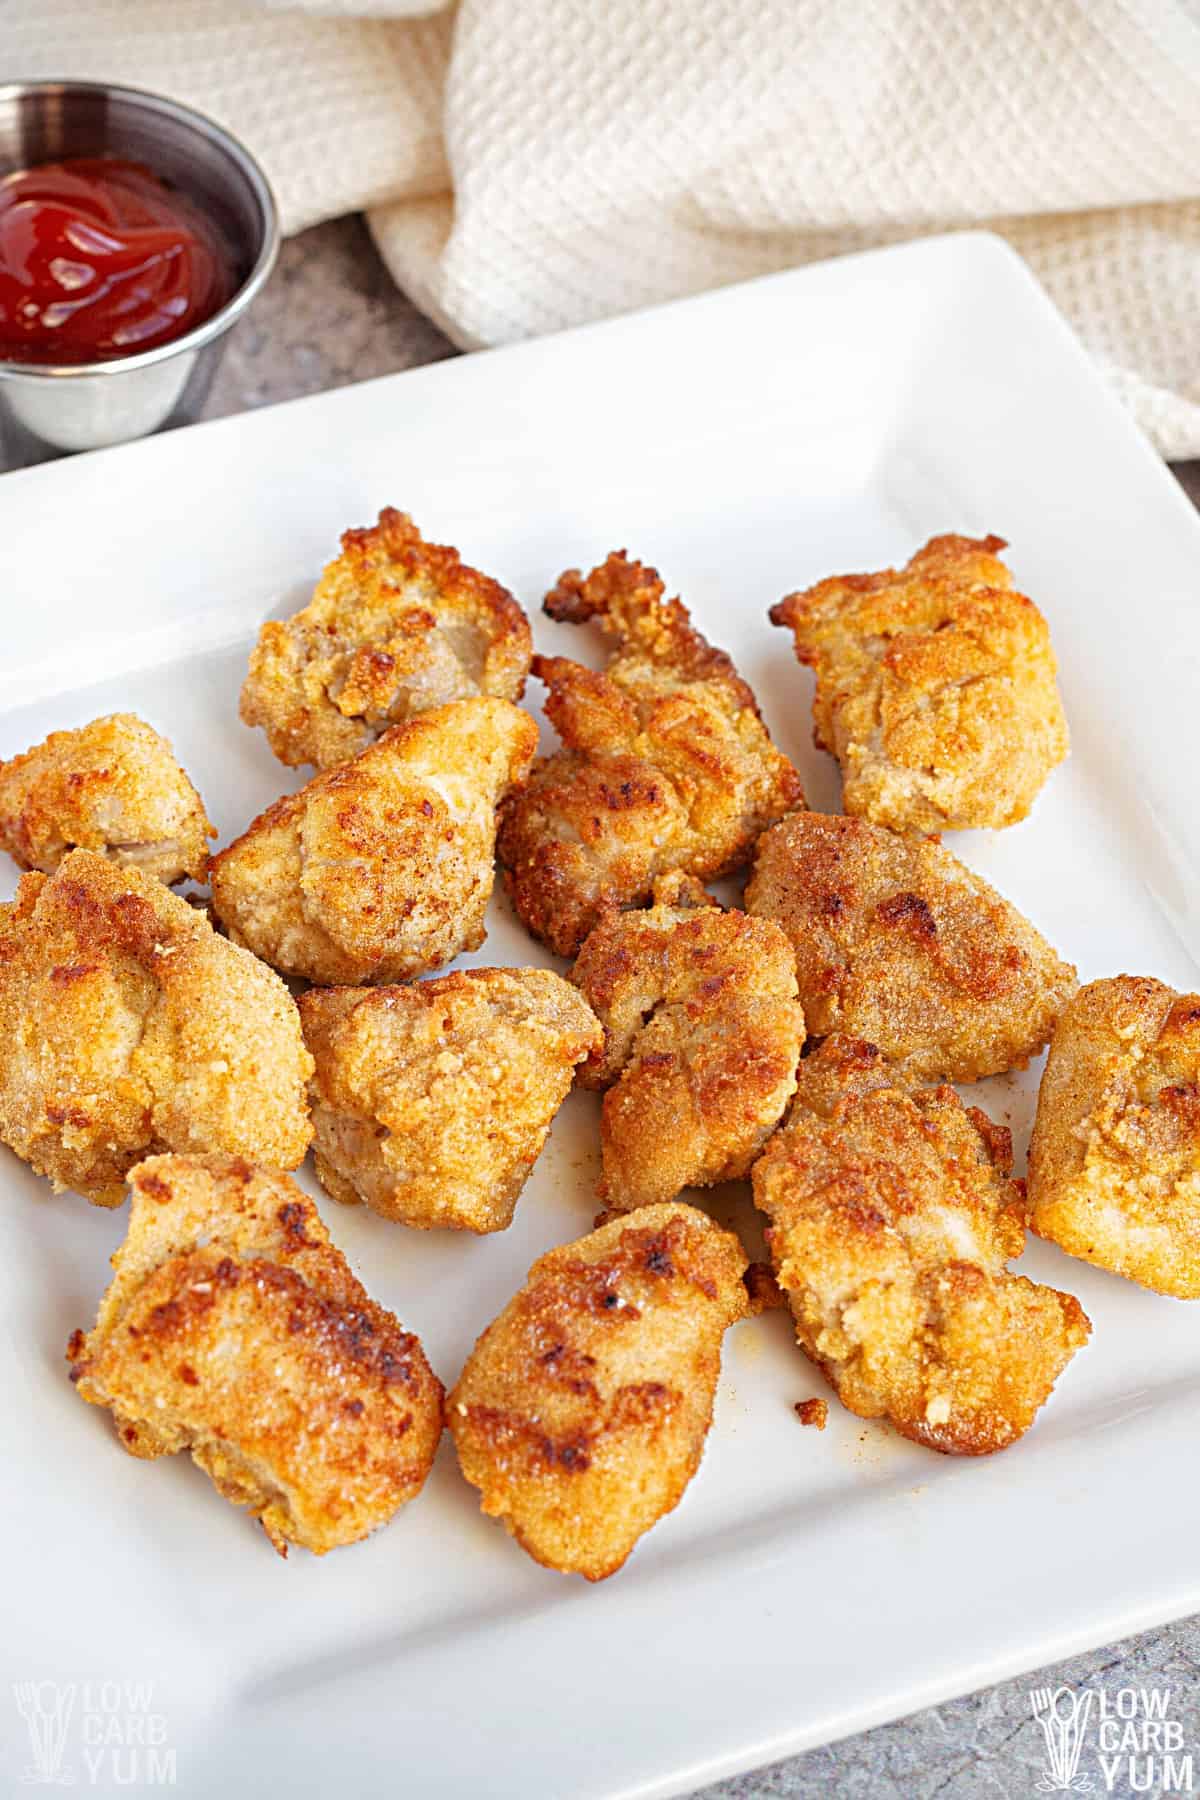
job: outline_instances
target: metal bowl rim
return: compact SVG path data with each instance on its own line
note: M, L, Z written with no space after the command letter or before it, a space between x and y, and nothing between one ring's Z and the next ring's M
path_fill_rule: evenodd
M28 363L0 359L0 380L14 378L54 381L117 375L151 366L186 352L200 349L224 333L245 311L265 283L277 259L281 238L276 197L261 164L235 134L195 107L147 89L105 81L39 80L0 83L0 105L34 94L115 96L156 113L180 119L217 142L247 177L263 212L263 238L256 260L242 284L217 312L182 336L144 351L89 363L56 364Z

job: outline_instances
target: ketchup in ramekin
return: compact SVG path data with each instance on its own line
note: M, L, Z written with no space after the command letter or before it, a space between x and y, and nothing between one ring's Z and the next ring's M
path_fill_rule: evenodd
M196 205L141 164L102 155L51 163L15 172L0 180L0 359L42 365L85 365L135 354L181 337L217 312L231 296L237 283L232 255L216 225Z

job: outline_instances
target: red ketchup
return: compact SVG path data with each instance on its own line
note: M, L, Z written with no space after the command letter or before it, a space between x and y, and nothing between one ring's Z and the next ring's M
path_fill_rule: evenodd
M178 338L211 316L231 297L236 283L232 258L217 227L192 203L142 165L112 157L94 157L47 164L10 174L0 182L0 359L39 364L87 364L137 353Z

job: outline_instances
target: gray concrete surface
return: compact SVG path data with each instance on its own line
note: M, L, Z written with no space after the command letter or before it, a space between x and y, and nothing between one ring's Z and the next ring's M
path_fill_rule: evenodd
M447 338L399 293L376 252L364 221L354 216L326 224L285 242L270 283L230 338L202 416L217 417L366 379L458 354Z

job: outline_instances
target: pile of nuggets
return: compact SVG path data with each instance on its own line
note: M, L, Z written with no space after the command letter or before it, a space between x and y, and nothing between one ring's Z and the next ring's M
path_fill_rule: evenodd
M540 1564L601 1580L681 1497L702 1459L728 1326L769 1304L790 1306L798 1342L849 1410L943 1453L990 1454L1024 1434L1091 1326L1074 1297L1009 1271L1031 1230L1078 1257L1168 1295L1200 1298L1200 998L1126 974L1086 985L1023 915L939 843L943 829L1007 826L1024 817L1068 743L1046 622L1000 561L1001 539L934 538L902 569L827 579L770 610L815 674L815 741L841 764L844 814L814 813L729 656L706 641L654 571L617 552L589 574L565 572L544 602L554 620L595 624L614 640L606 668L533 653L529 623L511 594L389 509L372 529L351 531L302 612L263 626L240 700L282 763L316 770L213 856L205 807L165 737L129 713L61 731L0 767L0 843L27 872L0 916L0 1139L51 1183L131 1214L95 1326L67 1350L79 1395L111 1412L121 1445L140 1458L187 1450L223 1495L258 1518L275 1546L323 1551L361 1539L421 1491L445 1427L481 1503ZM503 1231L574 1082L602 1092L600 1216L591 1234L548 1251L478 1340L448 1397L414 1336L366 1293L292 1172L312 1149L323 1189L412 1230ZM1013 1178L1011 1135L954 1088L1024 1065L1049 1043L1025 1183ZM482 944L497 858L519 918L570 969L446 966ZM768 1271L684 1192L747 1179L766 1224ZM562 745L539 758L535 721L517 705L532 670ZM742 909L721 907L703 884L748 868ZM169 885L208 880L210 899Z

